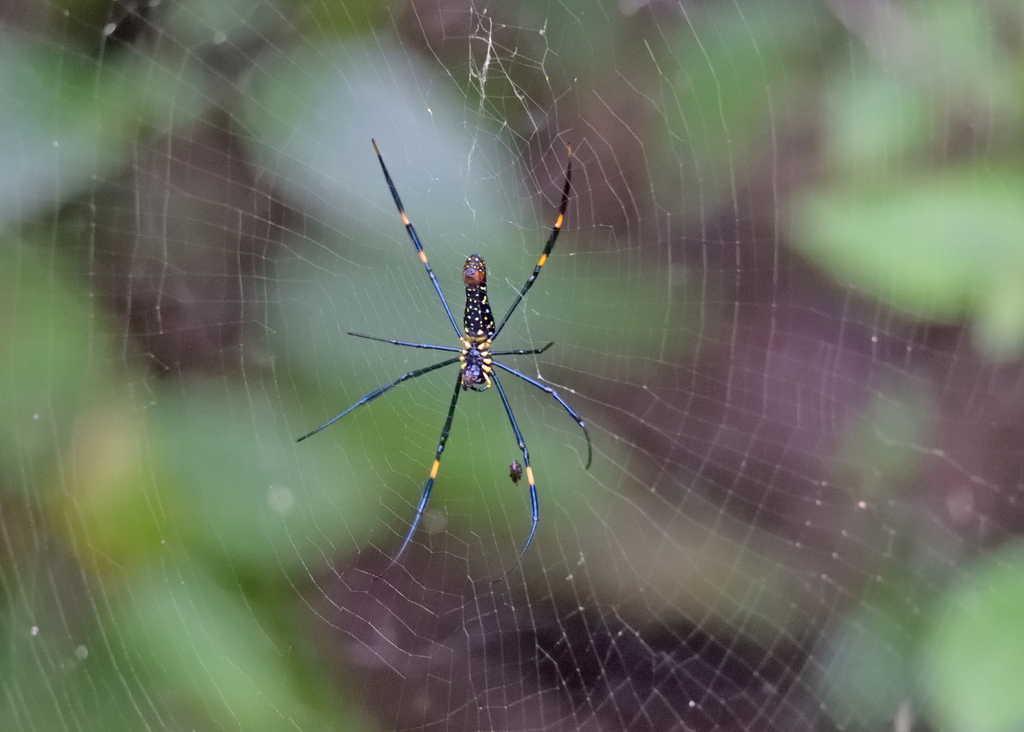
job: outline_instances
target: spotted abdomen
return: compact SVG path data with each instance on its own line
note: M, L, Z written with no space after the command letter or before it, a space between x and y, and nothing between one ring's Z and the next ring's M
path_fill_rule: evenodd
M485 262L479 255L474 254L468 257L463 267L463 279L466 290L466 301L464 317L464 327L467 338L471 341L477 343L491 339L495 332L496 326L487 295L486 279L487 275Z

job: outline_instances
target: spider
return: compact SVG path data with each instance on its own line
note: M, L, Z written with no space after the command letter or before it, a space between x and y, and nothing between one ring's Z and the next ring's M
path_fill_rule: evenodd
M510 317L534 283L551 252L562 226L571 188L571 146L558 216L538 262L501 321L496 326L487 294L487 271L483 259L477 254L470 255L464 263L462 276L466 292L464 327L460 329L450 309L414 228L405 211L396 188L375 141L371 140L382 169L384 177L407 232L460 341L460 347L442 346L402 341L349 332L351 336L407 347L449 352L457 355L437 363L408 372L367 394L336 416L297 439L301 442L333 424L358 407L368 403L399 384L453 364L460 364L455 385L430 472L424 485L414 518L398 551L391 560L388 569L400 560L415 533L427 506L439 470L442 454L450 434L460 392L467 390L483 392L493 385L497 390L523 458L522 466L515 460L510 467L514 483L524 470L529 487L532 516L531 529L516 561L505 576L520 563L534 538L539 520L539 501L528 450L508 399L495 369L505 371L548 394L557 401L582 429L587 442L587 470L592 462L592 443L584 421L553 389L494 359L499 356L539 355L552 346L552 341L542 347L492 352L491 347Z
M523 473L522 465L516 460L512 460L510 464L510 477L513 483L514 484L518 484L519 480L521 480Z

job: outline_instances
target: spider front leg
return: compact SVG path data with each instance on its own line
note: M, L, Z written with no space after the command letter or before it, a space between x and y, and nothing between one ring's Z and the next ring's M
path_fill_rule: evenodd
M491 337L493 341L505 326L512 314L533 285L552 251L561 229L567 208L571 189L572 149L569 145L568 152L568 159L558 216L542 252L541 256L532 273L518 293L508 310Z
M461 332L449 307L414 227L405 211L396 187L387 169L375 140L370 139L377 156L392 197L408 234L444 307L446 313L457 334Z

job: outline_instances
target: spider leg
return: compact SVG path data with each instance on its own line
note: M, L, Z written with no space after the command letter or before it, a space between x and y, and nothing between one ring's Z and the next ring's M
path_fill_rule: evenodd
M414 228L405 211L394 183L387 169L375 140L371 139L373 145L392 196L403 222L420 258L424 265L434 287L457 334L461 337L462 333L448 305Z
M533 272L518 293L515 299L491 337L492 342L496 338L528 291L533 285L552 250L561 229L568 203L571 186L571 169L572 151L570 146L568 150L569 159L566 170L566 174L558 216L543 250L542 254Z
M520 552L516 561L497 581L506 577L520 564L535 535L539 521L539 504L536 486L529 458L529 453L504 390L499 381L496 374L492 372L491 378L499 394L516 438L517 444L523 455L523 469L529 485L531 505L532 522L529 534Z
M454 416L456 405L462 387L461 370L457 376L455 387L445 422L442 429L433 464L428 478L422 490L421 498L411 525L398 551L394 556L387 568L380 576L387 573L399 560L405 551L417 529L430 497L431 493L440 464L441 456L450 433Z
M550 342L543 347L531 349L523 349L495 352L491 352L490 356L530 355L533 354L540 354L544 352L554 344L554 342Z
M592 445L588 430L584 422L577 412L570 407L552 388L548 387L533 379L524 375L518 371L496 361L491 365L502 369L521 379L552 396L568 413L576 422L583 432L587 441L588 451L588 458L586 464L586 469L589 469L592 461Z
M461 352L460 348L408 342L397 340L371 336L353 332L347 332L348 335L380 342L409 347L424 349L454 352Z
M367 394L350 407L311 431L298 438L295 442L300 442L314 435L333 424L358 407L375 399L393 387L405 381L458 362L459 358L451 358L436 364L409 372L404 374L397 379Z

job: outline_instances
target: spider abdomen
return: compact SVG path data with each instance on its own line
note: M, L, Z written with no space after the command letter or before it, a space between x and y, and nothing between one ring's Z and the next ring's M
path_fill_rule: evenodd
M483 258L475 254L468 257L463 268L463 279L466 291L466 301L464 315L464 328L467 338L474 343L478 343L492 339L495 333L496 326L487 295L486 279L487 275L486 267Z

